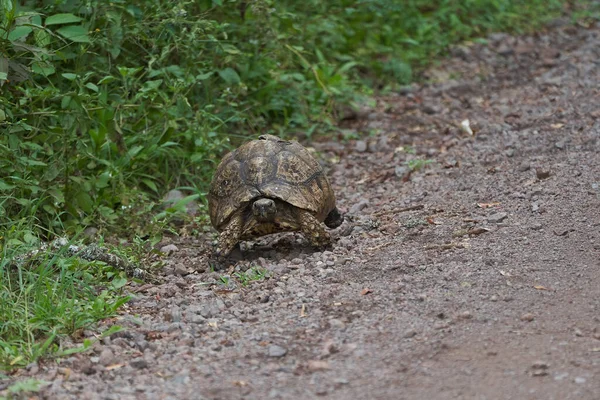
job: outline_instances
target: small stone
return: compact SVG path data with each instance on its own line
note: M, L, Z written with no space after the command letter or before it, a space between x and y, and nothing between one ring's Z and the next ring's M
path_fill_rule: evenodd
M182 264L177 264L174 269L173 272L174 275L181 276L185 276L189 274L189 273L186 267Z
M548 375L548 370L549 366L546 362L542 361L536 361L532 364L531 368L532 372L531 371L532 376L544 376Z
M136 369L145 369L148 367L148 363L145 359L141 358L137 358L130 361L129 364L132 367Z
M567 143L563 140L562 140L555 143L555 148L560 149L558 150L563 150L565 148L566 144Z
M365 141L361 140L359 140L358 142L357 140L355 147L356 151L362 153L366 151L367 149L367 144Z
M565 372L561 372L563 373L559 373L554 376L554 380L556 381L560 381L564 379L569 376L569 373Z
M582 377L575 377L574 380L574 382L578 384L582 384L586 383L586 378Z
M521 172L525 172L530 170L531 168L531 166L529 162L522 162L518 168L518 171Z
M508 149L504 152L507 157L513 157L515 154L515 150L513 149Z
M285 356L287 353L287 349L277 345L270 345L268 349L268 356L270 357L279 358Z
M177 307L172 307L170 311L166 314L165 315L165 320L169 321L170 322L181 322L182 318L181 308Z
M462 319L471 319L473 317L470 311L465 311L461 313L459 317Z
M338 319L333 318L329 320L329 324L331 328L338 329L342 329L346 326L344 322Z
M489 223L499 223L501 222L508 217L508 214L503 212L498 212L500 213L495 213L489 216L488 217L487 219Z
M497 295L493 295L490 297L490 301L495 302L499 301L498 300L498 296Z
M402 165L398 165L396 166L395 167L394 172L396 176L401 178L407 175L410 170L407 166Z
M139 351L144 352L148 347L149 349L149 342L145 340L137 340L139 341L135 342L135 346Z
M583 336L583 332L578 328L575 328L574 330L574 334L579 337L582 337Z
M101 351L98 362L100 365L107 366L115 363L115 359L113 351L110 348L106 347Z
M436 106L430 105L424 105L422 109L424 113L431 115L436 114L440 112L440 108Z
M160 251L168 256L169 256L175 252L179 252L179 248L175 245L173 244L169 244L162 247L161 247Z
M330 368L329 364L327 361L319 360L311 360L307 362L307 367L308 371L313 372L329 370Z
M539 168L537 168L536 171L536 175L537 179L542 180L546 179L550 177L550 171L545 169Z
M416 336L417 335L417 331L413 329L410 329L404 333L403 337L409 339L407 338L412 338Z
M348 214L353 215L351 214L356 214L368 206L369 202L369 200L365 198L364 198L359 201L359 202L352 205L348 211ZM293 259L292 262L294 261Z
M535 318L533 314L529 313L525 313L520 317L521 321L530 322L534 320Z
M544 226L540 223L536 223L538 222L534 223L530 226L530 229L534 230L538 231L536 230L541 230L543 227Z

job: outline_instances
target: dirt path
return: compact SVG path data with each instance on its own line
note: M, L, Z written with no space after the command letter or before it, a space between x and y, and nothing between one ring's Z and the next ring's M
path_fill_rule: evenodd
M540 36L518 39L495 34L488 45L457 49L455 57L430 74L443 82L380 99L379 110L353 126L378 132L365 143L322 143L315 145L333 164L330 174L342 207L348 211L348 222L335 232L338 239L331 252L312 253L299 236L286 235L275 243L265 240L247 252L239 269L258 264L272 271L272 278L243 287L233 278L228 285L218 284L223 273L193 272L205 265L205 240L190 239L174 242L176 250L168 259L167 284L133 288L138 292L118 323L129 328L95 347L96 351L52 364L33 366L27 374L51 381L41 397L51 399L461 399L600 399L600 106L600 30L562 26ZM417 157L435 162L407 175L406 160ZM476 136L470 136L457 127L467 118ZM417 155L406 153L409 145Z

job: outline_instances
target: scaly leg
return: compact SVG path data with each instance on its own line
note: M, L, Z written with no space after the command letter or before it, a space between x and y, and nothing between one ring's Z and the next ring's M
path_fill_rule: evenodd
M297 210L297 220L301 231L310 242L311 245L318 248L326 247L331 244L331 237L320 222L308 211L304 210Z
M242 233L243 221L242 212L238 211L232 215L228 223L219 235L218 244L214 252L213 256L209 262L214 268L219 269L225 261L227 257L231 252L239 241Z

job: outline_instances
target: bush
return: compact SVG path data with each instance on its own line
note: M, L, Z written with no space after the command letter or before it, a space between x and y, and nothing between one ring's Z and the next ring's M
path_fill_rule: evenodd
M361 90L368 93L372 88L391 88L410 82L417 71L445 50L449 44L496 29L527 29L560 12L563 1L474 0L433 2L428 0L399 1L385 0L276 1L270 0L240 1L213 0L168 2L156 0L112 1L37 0L20 2L0 0L0 83L3 87L0 111L0 171L0 216L7 224L23 218L47 232L74 231L85 225L123 227L121 234L139 234L145 232L148 214L167 189L183 185L199 193L205 192L213 169L221 154L246 136L264 132L282 134L297 128L309 133L332 125L334 102L351 102Z

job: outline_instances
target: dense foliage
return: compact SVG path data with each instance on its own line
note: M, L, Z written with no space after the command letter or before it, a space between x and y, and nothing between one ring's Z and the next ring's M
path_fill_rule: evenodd
M334 102L349 102L364 88L393 88L411 81L416 70L446 49L449 44L496 29L527 29L560 12L563 1L471 0L456 1L330 0L284 1L262 0L130 1L0 0L0 83L3 89L0 98L0 217L5 229L13 220L35 218L29 224L53 232L89 225L137 227L137 222L145 221L154 204L170 187L189 186L201 193L206 189L214 163L234 138L268 131L281 134L299 128L309 134L332 123Z

